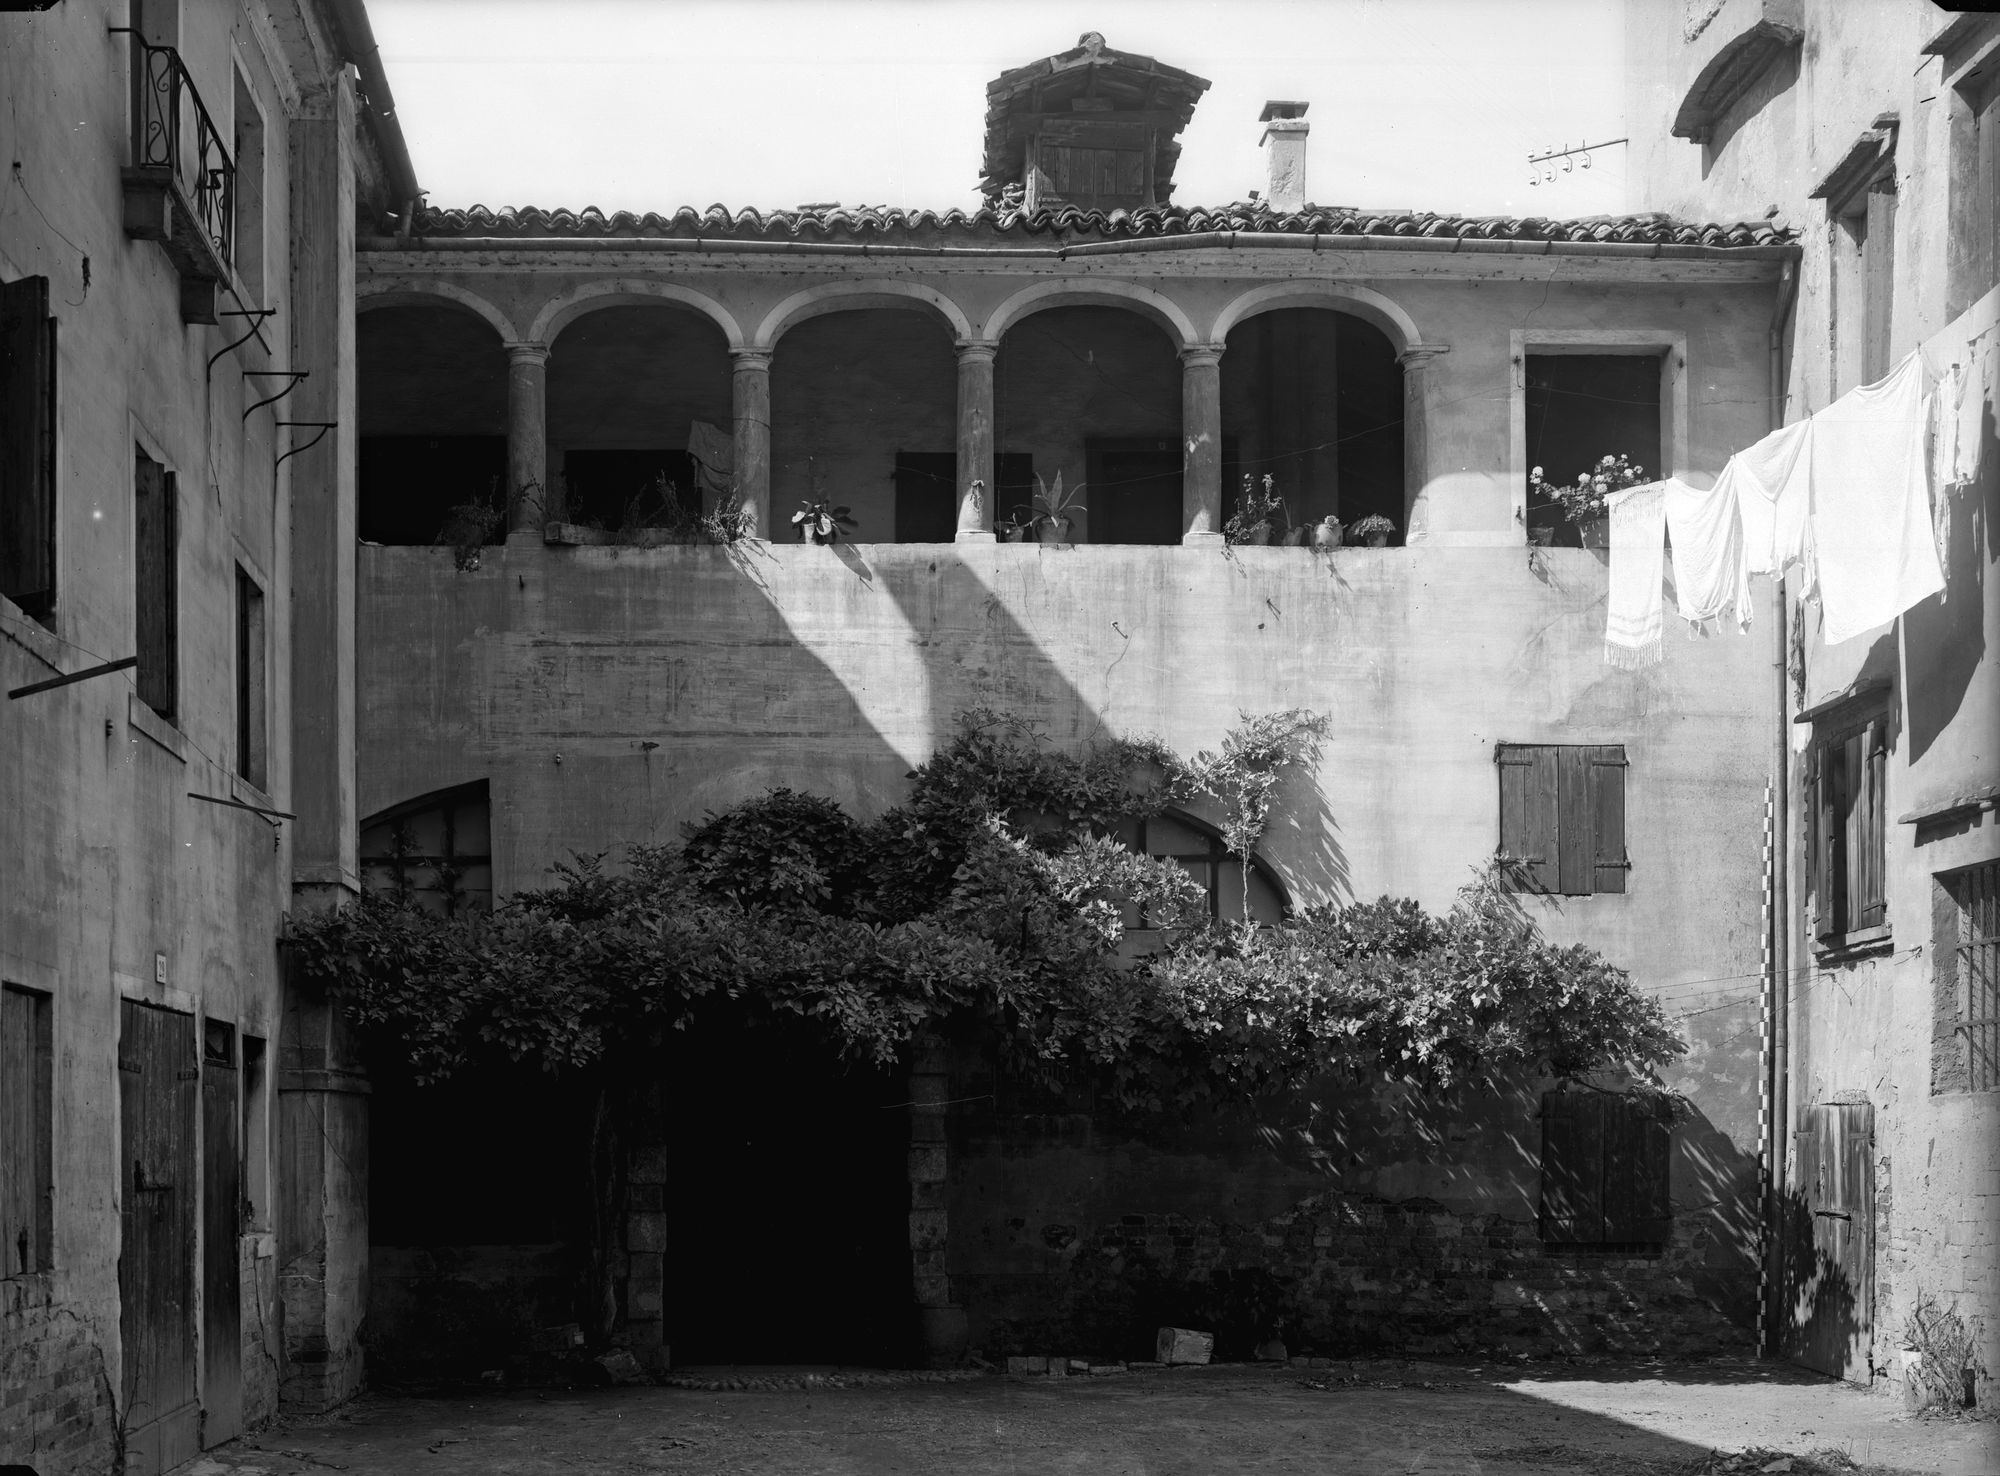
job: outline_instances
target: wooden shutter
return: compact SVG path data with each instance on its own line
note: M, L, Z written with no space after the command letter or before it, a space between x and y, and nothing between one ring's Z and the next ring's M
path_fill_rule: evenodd
M1602 1180L1604 1118L1601 1094L1585 1091L1551 1091L1542 1097L1542 1162L1539 1231L1542 1240L1554 1243L1598 1243L1604 1239Z
M1662 1243L1670 1239L1672 1216L1670 1182L1671 1129L1654 1103L1630 1097L1602 1096L1605 1109L1603 1175L1604 1241Z
M1856 879L1849 929L1866 929L1886 924L1885 865L1886 831L1886 718L1872 719L1858 739L1859 746L1853 770L1858 792L1855 808L1858 822L1853 829L1854 840L1849 849L1849 870Z
M202 1246L203 1406L202 1445L209 1448L242 1433L239 1241L242 1205L242 1163L238 1132L240 1116L235 1030L226 1021L205 1020L201 1085L202 1137Z
M139 696L162 717L173 718L177 686L177 513L174 475L140 451L135 458L135 598Z
M52 1215L52 1046L48 997L9 987L0 989L0 1278L40 1270L50 1266Z
M34 617L44 617L53 609L56 487L56 324L50 313L49 279L32 277L0 286L0 592Z
M1561 876L1558 835L1559 789L1557 749L1544 745L1500 745L1495 754L1500 778L1500 850L1521 864L1530 891L1547 893L1560 890Z
M198 1190L195 1154L198 1074L193 1016L124 1000L118 1051L121 1093L122 1238L119 1262L124 1399L128 1434L158 1425L165 1431L149 1433L148 1440L193 1452L196 1334L194 1318Z
M1897 204L1893 174L1872 186L1866 200L1866 236L1862 245L1864 337L1863 358L1863 383L1873 383L1887 373L1891 365L1891 329L1893 316L1895 219Z
M1585 749L1591 865L1590 890L1599 893L1624 893L1629 866L1625 828L1625 787L1627 764L1622 746L1599 746Z
M1809 810L1808 867L1813 900L1813 929L1815 937L1824 941L1838 934L1838 908L1835 895L1840 885L1835 869L1837 771L1841 752L1837 744L1816 739L1811 746L1808 772Z

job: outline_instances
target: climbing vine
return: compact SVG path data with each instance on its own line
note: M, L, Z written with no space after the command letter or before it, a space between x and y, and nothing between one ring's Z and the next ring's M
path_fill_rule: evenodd
M1203 797L1220 809L1225 845L1246 860L1267 828L1284 774L1317 764L1326 720L1300 710L1245 719L1217 748L1184 760L1155 740L1106 740L1075 754L1056 751L1019 722L976 710L911 778L905 803L867 822L823 798L783 788L694 825L678 846L635 846L619 868L581 856L489 914L435 915L406 895L378 895L298 926L290 942L298 965L333 989L351 1019L427 1081L485 1057L529 1061L560 1072L639 1073L666 1035L727 1019L792 1017L850 1059L890 1064L924 1031L976 1040L1011 1068L1056 1082L1088 1074L1125 1107L1153 1109L1259 1096L1328 1072L1400 1078L1441 1088L1497 1072L1649 1074L1685 1049L1656 1005L1593 951L1550 945L1501 888L1473 884L1444 915L1398 900L1311 908L1270 927L1214 923L1202 892L1178 865L1131 853L1113 834L1121 822ZM1143 916L1153 951L1136 959L1129 924Z

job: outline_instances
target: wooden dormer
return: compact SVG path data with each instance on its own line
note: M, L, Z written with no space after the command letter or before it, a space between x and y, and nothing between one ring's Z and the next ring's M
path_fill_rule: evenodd
M1181 133L1208 81L1150 58L1111 50L1099 33L1089 32L1071 50L1004 73L987 86L988 106L982 193L996 201L1019 189L1022 205L1029 210L1069 207L1106 211L1164 205L1170 201Z

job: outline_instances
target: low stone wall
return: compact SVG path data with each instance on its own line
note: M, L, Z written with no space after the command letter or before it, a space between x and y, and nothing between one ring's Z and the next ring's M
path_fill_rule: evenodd
M113 1469L118 1460L118 1419L104 1355L75 1311L56 1302L47 1273L0 1280L0 1466L24 1465L40 1476L96 1476Z
M542 1354L568 1353L571 1339L561 1331L576 1321L575 1256L567 1246L557 1245L371 1246L369 1317L364 1332L371 1382L391 1383L410 1378L468 1378Z

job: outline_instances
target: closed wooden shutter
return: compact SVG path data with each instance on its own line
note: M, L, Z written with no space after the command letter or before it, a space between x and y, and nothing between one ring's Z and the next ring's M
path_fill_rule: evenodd
M1670 1182L1671 1129L1651 1102L1625 1097L1602 1097L1605 1108L1603 1179L1603 1241L1618 1243L1662 1243L1670 1239L1672 1218Z
M56 323L49 310L49 279L33 277L0 285L0 593L37 618L50 614L54 600L56 480Z
M174 718L177 687L177 517L175 477L140 451L135 460L135 599L138 666L137 681L139 697L163 717Z
M49 997L8 987L0 989L0 1278L46 1269L50 1264L52 1212L52 1050Z
M1600 1093L1556 1091L1542 1097L1542 1160L1539 1234L1544 1241L1559 1243L1600 1243L1604 1238L1602 1182L1604 1120Z
M1822 941L1838 934L1838 909L1835 894L1840 884L1835 868L1836 848L1835 808L1839 747L1818 740L1811 746L1807 779L1809 799L1808 871L1813 900L1813 935Z
M1866 236L1862 246L1864 320L1863 383L1872 383L1884 376L1891 366L1891 332L1893 317L1895 219L1897 202L1892 174L1871 189L1866 200Z
M235 1030L227 1022L205 1020L201 1088L202 1132L202 1234L203 1418L201 1436L203 1447L212 1447L242 1433L239 1241L242 1209L242 1162L238 1134L240 1115Z
M1545 893L1560 890L1562 875L1558 836L1559 788L1557 749L1544 745L1500 745L1496 752L1500 783L1500 850L1520 864L1528 890Z
M1629 869L1625 830L1625 784L1627 764L1622 746L1604 746L1585 749L1588 799L1587 819L1590 835L1590 890L1599 893L1624 893Z
M1854 769L1858 782L1858 822L1853 831L1855 839L1850 851L1850 869L1857 879L1854 889L1850 929L1874 928L1886 924L1885 865L1886 829L1886 719L1873 719L1860 736Z

